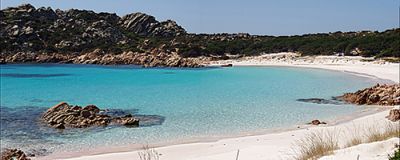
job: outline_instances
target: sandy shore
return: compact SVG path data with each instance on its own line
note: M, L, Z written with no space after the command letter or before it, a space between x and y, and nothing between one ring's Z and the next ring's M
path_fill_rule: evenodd
M394 144L398 142L399 138L393 138L385 141L363 144L347 148L344 147L350 140L357 130L358 135L364 135L371 126L383 126L391 123L385 117L389 112L387 108L380 112L365 116L332 126L314 126L285 132L235 138L228 138L212 142L208 142L183 144L154 148L160 155L160 160L216 160L235 159L239 150L239 159L243 160L274 159L278 160L285 159L292 159L296 153L296 142L308 134L313 133L334 133L337 137L341 149L337 150L334 155L321 158L326 160L337 159L355 159L359 156L360 159L387 159L387 154L393 152L394 148ZM353 73L358 75L389 80L393 82L399 82L399 64L379 62L365 62L369 60L358 57L338 57L330 56L308 57L297 57L297 55L292 53L280 53L256 57L247 57L243 59L237 60L218 61L210 63L211 66L226 64L233 64L233 66L277 66L306 67L326 69ZM70 159L79 160L107 160L111 159L126 160L140 160L138 153L143 151L133 149L129 152L129 148L127 152L111 153L78 157Z
M233 66L277 66L300 67L313 68L326 69L353 73L362 76L367 76L367 77L383 79L393 81L399 83L399 64L386 62L382 61L374 61L370 58L365 58L357 56L348 57L344 56L340 57L336 56L327 56L305 57L300 57L295 53L277 53L275 54L269 54L261 56L253 57L247 57L235 60L231 60L215 61L209 63L208 65L213 66L220 66L226 64L233 64Z

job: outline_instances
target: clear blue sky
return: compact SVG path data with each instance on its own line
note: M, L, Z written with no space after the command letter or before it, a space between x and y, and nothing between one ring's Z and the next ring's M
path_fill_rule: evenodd
M121 16L134 12L143 12L154 16L159 20L172 19L185 28L188 32L195 33L231 33L244 32L252 34L271 35L288 35L323 32L346 31L373 30L384 30L398 27L399 23L399 8L400 0L247 0L142 0L34 0L1 0L1 9L11 6L15 6L25 3L30 3L36 7L49 6L53 8L68 9L72 8L92 10L99 12L107 12L116 13Z

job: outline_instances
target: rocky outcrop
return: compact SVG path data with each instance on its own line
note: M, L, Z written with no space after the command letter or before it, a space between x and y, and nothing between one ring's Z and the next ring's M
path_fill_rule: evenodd
M138 126L140 121L129 114L121 117L112 117L105 114L101 114L101 110L97 107L93 105L89 105L85 107L77 106L71 106L64 102L62 102L52 107L45 112L42 117L43 122L54 128L60 129L71 128L81 128L95 126L106 126L112 124L118 125L133 126Z
M186 31L174 21L170 20L168 20L164 22L158 22L155 18L155 17L142 13L132 13L134 14L129 14L121 18L122 19L118 22L120 26L128 31L135 33L141 36L159 36L168 37L177 36L181 35L186 34Z
M36 8L29 4L25 4L17 7L10 7L0 11L1 25L0 35L2 38L2 50L6 51L8 49L24 51L53 50L59 50L80 52L87 48L106 45L123 45L129 43L135 44L136 39L131 39L130 35L136 35L148 37L156 36L157 37L172 37L186 34L186 31L175 22L170 20L163 22L159 22L152 16L141 13L137 13L129 14L121 18L115 14L107 13L96 13L92 11L72 9L64 11L58 9L54 11L52 8Z
M1 160L30 160L24 152L18 149L5 149L1 154Z
M0 11L0 41L1 51L0 63L68 63L91 64L130 64L143 65L147 67L161 66L176 67L196 67L200 66L187 59L180 57L173 47L161 48L167 44L171 44L169 37L173 37L185 35L186 31L175 22L170 20L163 22L159 22L152 16L141 13L135 13L127 15L121 18L115 14L107 13L96 13L92 11L72 9L64 11L59 9L55 10L43 7L37 9L28 3L20 6L7 8ZM168 39L162 43L153 44L149 39L156 41L164 38ZM101 48L100 51L95 48Z
M63 63L86 64L113 65L140 65L146 67L189 67L193 68L198 67L202 67L203 60L196 58L183 58L176 53L168 53L161 51L155 51L151 53L124 52L120 54L111 54L105 53L103 50L97 49L96 50L79 55L64 54L60 54L54 53L49 54L41 53L43 54L25 53L21 52L11 55L1 55L0 58L4 63Z
M388 116L386 116L387 119L393 122L399 121L400 119L400 109L394 109L390 110L390 111Z
M389 85L386 84L382 85L378 84L372 87L360 90L354 93L345 93L344 95L337 97L339 99L349 103L360 105L386 105L391 106L396 105L400 105L400 86L399 84L395 84Z
M187 33L185 29L172 20L158 21L155 17L142 13L133 13L120 17L114 13L98 13L88 10L71 9L67 10L54 9L47 7L36 8L28 4L15 7L11 7L0 10L0 53L8 56L20 53L49 54L56 53L68 55L82 55L98 48L102 49L108 54L120 54L124 52L131 52L145 54L151 54L152 50L165 46L163 52L171 55L173 51L182 57L206 57L219 60L237 57L258 55L266 53L298 52L301 56L334 54L339 45L336 41L346 41L346 43L358 44L349 48L349 55L373 56L379 53L389 51L385 56L394 56L390 61L398 62L398 54L395 54L397 44L392 41L393 37L398 37L400 29L392 29L382 32L338 32L326 34L308 34L296 36L273 36L251 35L247 33L239 33L195 34ZM384 46L391 46L390 49L382 47L364 47L369 46L363 39L364 35L369 35L374 43L382 42ZM328 46L321 47L313 45L322 41L329 41ZM153 56L140 56L151 60ZM6 62L0 57L1 64ZM286 57L280 60L289 59L292 57ZM301 43L305 40L311 43ZM288 41L282 44L281 41Z

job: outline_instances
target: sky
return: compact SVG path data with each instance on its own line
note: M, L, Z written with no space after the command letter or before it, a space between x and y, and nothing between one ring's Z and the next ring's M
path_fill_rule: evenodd
M96 12L106 12L115 13L121 16L131 13L137 12L141 12L155 16L157 20L162 21L169 19L173 20L183 27L190 33L247 33L259 35L295 35L313 33L331 32L340 31L357 31L366 30L381 31L399 27L399 12L400 0L246 0L137 0L1 0L1 9L8 7L14 7L28 2L37 8L42 6L62 9L64 10L73 8L78 9L93 10Z

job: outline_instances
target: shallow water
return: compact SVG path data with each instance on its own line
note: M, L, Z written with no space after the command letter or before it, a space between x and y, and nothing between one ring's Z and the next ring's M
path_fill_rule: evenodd
M243 67L221 68L183 69L164 69L158 68L148 69L126 66L118 66L64 65L48 64L46 65L1 65L1 139L2 147L17 147L44 155L55 151L68 150L73 151L99 147L151 143L167 143L182 140L238 135L244 133L250 133L270 129L286 127L306 123L313 119L331 120L341 116L353 114L362 108L350 105L316 104L295 101L301 98L324 98L329 99L333 96L371 86L378 81L344 73L317 69L278 67ZM74 105L83 105L94 104L102 108L117 109L136 114L158 116L164 118L161 124L151 125L139 128L111 127L59 131L48 128L39 123L37 117L47 108L56 104L61 101L65 101Z

